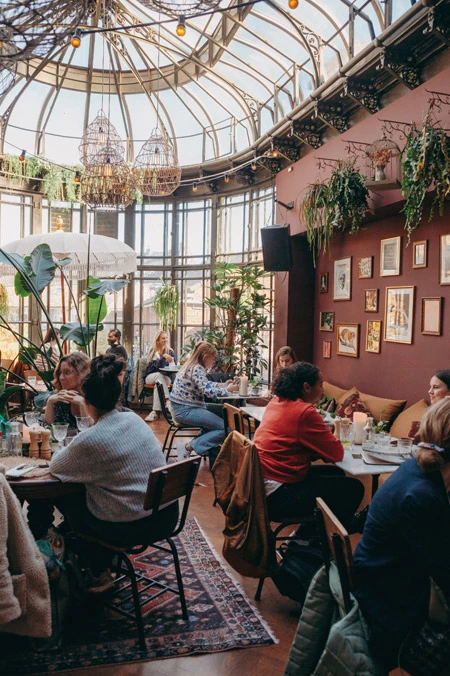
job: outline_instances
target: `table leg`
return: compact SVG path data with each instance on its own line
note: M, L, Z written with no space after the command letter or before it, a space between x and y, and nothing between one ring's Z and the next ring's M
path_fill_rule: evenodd
M35 539L39 539L46 535L49 528L53 525L54 515L54 506L51 501L43 499L41 500L31 500L28 505L28 523L31 531Z

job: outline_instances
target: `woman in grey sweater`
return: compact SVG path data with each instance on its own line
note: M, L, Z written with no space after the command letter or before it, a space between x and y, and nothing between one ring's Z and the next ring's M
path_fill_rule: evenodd
M52 457L49 471L63 481L84 483L87 496L76 496L63 500L58 506L73 529L99 536L104 540L119 545L141 544L144 540L158 540L177 521L179 504L175 503L158 512L156 519L142 508L150 471L166 464L160 445L153 433L141 418L132 412L120 412L115 409L121 389L118 377L123 365L112 355L102 355L92 360L90 373L85 380L82 387L89 415L93 418L95 424L75 437L68 446ZM110 551L95 546L90 553L90 567L94 575L98 575L108 567L111 559Z

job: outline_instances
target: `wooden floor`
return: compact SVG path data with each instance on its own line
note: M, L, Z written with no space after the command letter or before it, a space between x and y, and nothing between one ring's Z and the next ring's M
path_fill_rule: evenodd
M283 674L290 647L296 628L300 612L300 604L280 595L271 580L266 580L260 602L253 601L257 580L243 578L233 571L233 575L274 633L279 642L271 646L228 651L213 654L153 661L146 663L128 664L70 672L74 676L118 676L217 676L245 676L249 675L268 676L277 676ZM195 486L190 509L190 516L196 518L207 537L219 554L222 548L224 517L220 508L211 506L214 498L212 477L208 463L202 463L198 478L199 485ZM167 425L161 421L151 422L151 428L159 439L163 441Z

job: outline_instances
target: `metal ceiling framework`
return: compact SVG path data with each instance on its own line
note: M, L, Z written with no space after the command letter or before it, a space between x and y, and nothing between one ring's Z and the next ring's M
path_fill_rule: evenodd
M183 167L183 179L199 175L199 169L212 173L231 168L272 146L280 151L281 158L270 157L258 164L272 173L298 158L303 147L319 147L325 129L346 130L350 117L361 107L373 114L379 109L381 96L399 81L412 88L420 84L420 70L425 62L450 45L450 0L407 2L368 0L301 0L298 10L290 11L283 2L268 1L236 8L233 0L221 0L219 12L186 19L187 35L183 41L174 34L175 23L135 1L125 0L90 0L89 9L81 25L86 58L82 65L69 42L59 46L45 58L19 63L15 87L0 99L0 113L5 141L25 92L33 82L46 89L35 130L34 154L45 154L45 136L52 133L52 121L57 114L61 91L72 90L75 96L84 96L83 129L96 111L92 109L91 98L107 89L116 101L126 135L127 159L131 162L145 139L135 139L133 131L137 115L147 115L149 129L160 124L167 132L177 152L188 142L201 147L201 157L194 163ZM102 66L98 57L104 40L108 62ZM133 96L143 93L147 107L134 105ZM391 19L399 13L399 3L404 11L394 24ZM134 27L147 21L155 25Z

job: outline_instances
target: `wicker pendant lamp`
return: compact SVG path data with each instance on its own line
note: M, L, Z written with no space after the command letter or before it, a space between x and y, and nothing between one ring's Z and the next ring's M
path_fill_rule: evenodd
M165 132L156 127L152 131L150 137L144 144L136 158L133 170L136 185L144 195L153 196L167 196L173 193L180 184L181 172L176 154Z
M113 145L105 144L93 158L81 181L81 199L94 210L103 211L113 211L122 210L134 200L134 183L130 168L120 154Z
M79 147L81 163L88 169L92 166L97 155L106 145L116 153L123 157L125 153L125 147L114 125L110 122L102 108L95 118L84 131Z
M15 81L18 62L11 58L10 54L14 52L14 46L12 42L12 30L9 28L4 26L0 26L0 96L6 93Z

